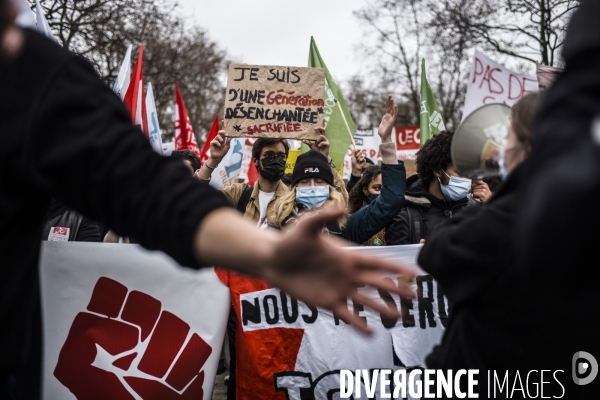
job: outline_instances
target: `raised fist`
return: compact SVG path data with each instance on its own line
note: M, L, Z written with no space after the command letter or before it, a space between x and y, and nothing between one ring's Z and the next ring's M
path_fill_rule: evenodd
M101 277L96 284L86 312L81 312L76 316L60 353L54 376L80 400L95 399L133 399L139 397L145 400L193 399L198 400L203 398L204 373L201 369L213 350L199 335L190 332L190 326L172 313L161 309L161 303L153 297L138 291L129 291L127 287L109 278Z

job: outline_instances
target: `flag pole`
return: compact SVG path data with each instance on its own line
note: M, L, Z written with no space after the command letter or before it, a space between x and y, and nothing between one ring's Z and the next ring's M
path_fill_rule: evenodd
M348 123L341 107L341 106L340 102L335 99L335 101L337 105L344 123L347 129L348 134L350 137L353 147L354 151L356 151L356 144L354 140L353 136Z

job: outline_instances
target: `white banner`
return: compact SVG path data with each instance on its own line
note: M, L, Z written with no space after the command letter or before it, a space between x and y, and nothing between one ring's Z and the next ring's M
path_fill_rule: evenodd
M471 68L463 112L463 119L476 109L486 104L496 103L500 103L512 106L517 102L525 95L530 92L534 92L539 90L538 81L536 77L518 73L507 68L491 59L479 51L475 51L474 60Z
M387 301L401 311L403 316L399 318L388 318L359 303L348 301L348 310L364 319L374 333L369 338L342 321L330 311L306 305L278 289L269 287L264 282L218 271L219 275L230 287L238 318L238 334L237 351L245 354L246 362L237 365L237 400L270 400L277 397L279 392L284 392L287 399L332 399L340 389L340 369L347 369L353 371L366 369L411 370L425 367L425 358L440 341L448 319L448 302L437 283L414 264L421 245L383 247L352 247L347 250L412 265L420 272L414 283L417 299L403 299L394 294L369 288L357 288L359 292L383 302ZM397 282L398 276L389 275L390 282ZM381 399L379 387L375 399Z
M381 159L381 153L378 146L382 143L376 127L372 129L364 130L357 130L354 136L357 149L360 149L363 155L373 161L376 166ZM352 168L351 158L353 153L353 147L351 144L344 158L344 168L342 177L345 179L350 179Z
M174 398L207 400L211 398L230 303L228 289L220 281L212 268L196 271L182 267L161 252L150 252L137 245L72 242L43 242L40 267L41 290L43 310L44 358L43 395L45 399L153 399L160 400Z

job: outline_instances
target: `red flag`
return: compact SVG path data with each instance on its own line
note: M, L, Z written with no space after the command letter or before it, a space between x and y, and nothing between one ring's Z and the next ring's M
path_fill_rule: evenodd
M219 126L218 113L214 120L203 147L200 158L201 165L203 165L209 157L208 153L210 149L210 143L217 135L219 130Z
M128 89L123 100L131 114L133 123L141 129L148 138L148 125L146 112L143 77L142 66L142 62L144 49L144 45L140 45L140 48Z
M194 133L190 122L187 113L177 82L176 83L176 106L175 141L175 150L183 150L187 149L192 151L200 157L200 153Z

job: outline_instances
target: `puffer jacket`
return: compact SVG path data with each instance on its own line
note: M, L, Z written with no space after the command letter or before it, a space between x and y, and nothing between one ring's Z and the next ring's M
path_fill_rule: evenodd
M405 198L405 205L399 214L395 217L393 223L387 228L385 239L387 245L418 244L421 239L427 239L436 229L441 223L451 218L455 214L468 205L468 199L466 198L456 201L451 201L439 199L428 192L428 185L420 179L416 174L407 179L407 188Z

